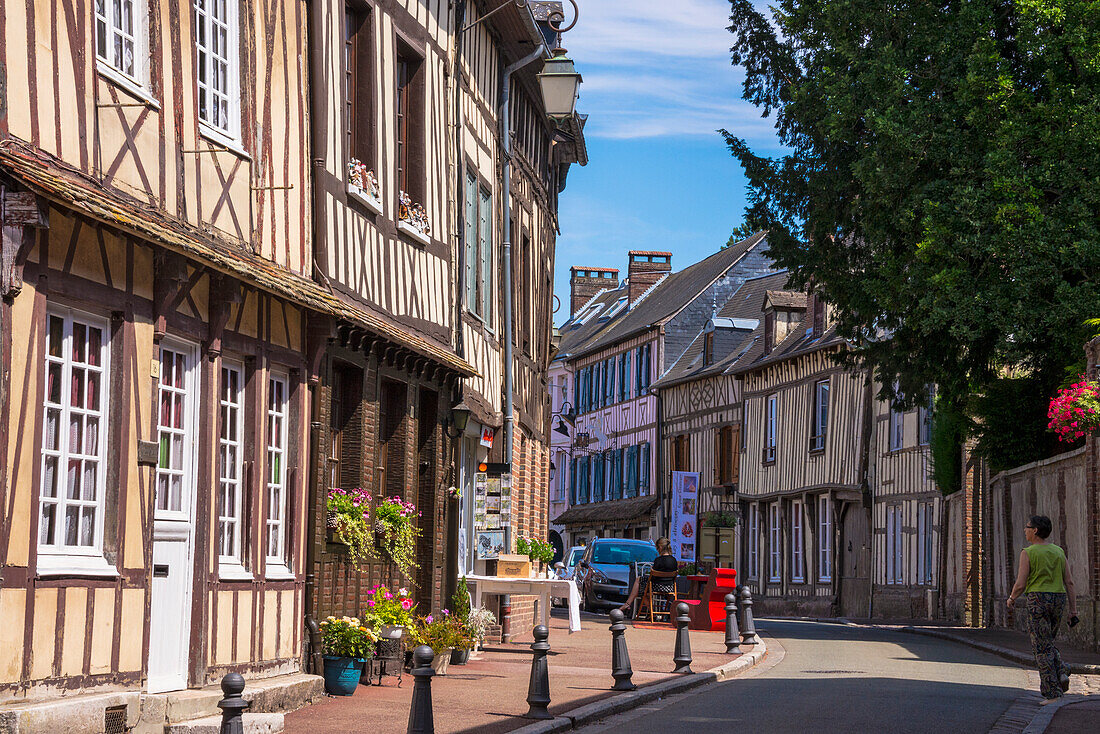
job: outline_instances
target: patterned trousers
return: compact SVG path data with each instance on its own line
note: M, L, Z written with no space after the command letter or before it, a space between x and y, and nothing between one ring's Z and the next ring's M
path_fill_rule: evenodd
M1068 670L1064 664L1054 643L1056 633L1067 603L1066 593L1032 592L1026 594L1027 625L1033 648L1041 681L1041 695L1049 700L1063 695L1060 683L1061 676L1068 675Z

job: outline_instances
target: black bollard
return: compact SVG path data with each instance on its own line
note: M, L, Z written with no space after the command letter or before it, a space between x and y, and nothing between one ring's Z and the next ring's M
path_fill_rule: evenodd
M241 696L245 687L245 680L239 673L229 673L222 678L221 685L224 697L217 705L222 711L222 720L220 728L220 734L244 734L243 711L251 705Z
M413 652L413 669L411 673L414 677L414 685L407 729L407 734L434 734L434 724L431 685L431 679L435 672L431 665L434 658L434 653L431 647L426 645L422 645L415 648Z
M759 644L760 640L755 629L752 612L752 596L749 587L745 586L741 589L740 596L742 616L741 637L742 644Z
M612 639L612 675L615 681L612 690L623 691L632 691L638 687L631 680L633 674L625 638L626 626L624 622L624 615L622 611L615 609L610 612Z
M692 673L690 666L692 659L688 629L690 623L689 608L686 603L680 602L676 606L677 615L675 620L677 627L674 652L674 662L676 666L672 673Z
M533 631L534 643L530 646L534 652L532 663L527 700L529 704L529 711L525 714L524 718L545 720L554 718L548 711L550 698L547 657L550 646L547 641L549 633L548 627L539 624Z
M736 598L734 593L725 594L725 610L726 614L725 629L725 642L727 654L743 654L740 645L740 635L738 627Z

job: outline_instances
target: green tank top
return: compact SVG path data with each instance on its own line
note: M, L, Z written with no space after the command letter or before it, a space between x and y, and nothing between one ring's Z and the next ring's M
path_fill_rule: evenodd
M1064 582L1064 572L1066 564L1066 557L1062 548L1052 543L1031 545L1025 549L1029 559L1030 571L1025 589L1025 593L1037 592L1066 593Z

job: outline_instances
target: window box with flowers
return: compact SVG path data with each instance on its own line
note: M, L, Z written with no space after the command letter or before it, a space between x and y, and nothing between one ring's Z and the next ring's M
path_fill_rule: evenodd
M1059 440L1065 442L1073 442L1100 428L1100 383L1089 381L1082 375L1079 381L1062 390L1051 400L1048 411L1049 429L1055 432Z
M325 690L331 695L349 696L353 694L358 686L364 665L373 656L374 646L378 639L377 635L358 618L348 617L338 618L331 616L320 623L323 654Z
M375 543L378 550L384 557L396 565L403 575L408 576L418 567L415 562L416 542L421 534L412 520L418 515L414 504L404 501L400 496L393 496L384 500L375 510Z
M366 164L353 157L348 163L348 173L347 194L376 214L382 214L383 209L378 181L373 171L367 168Z
M426 246L431 242L431 231L426 212L422 205L413 202L407 193L400 191L399 196L398 218L397 229L406 234L419 243Z
M350 562L361 571L373 556L373 540L370 521L370 503L373 497L367 490L360 488L349 490L338 488L330 491L326 501L327 514L327 528L331 541L347 545Z

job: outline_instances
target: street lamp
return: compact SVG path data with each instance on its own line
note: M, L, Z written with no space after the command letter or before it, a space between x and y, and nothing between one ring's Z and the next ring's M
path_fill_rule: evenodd
M543 70L537 75L540 85L545 109L548 116L558 120L571 117L574 113L578 90L582 78L575 68L573 60L567 57L565 49L554 49L554 57L544 63Z
M467 427L471 411L464 401L462 401L451 409L451 423L456 431L451 436L456 438L464 434Z

